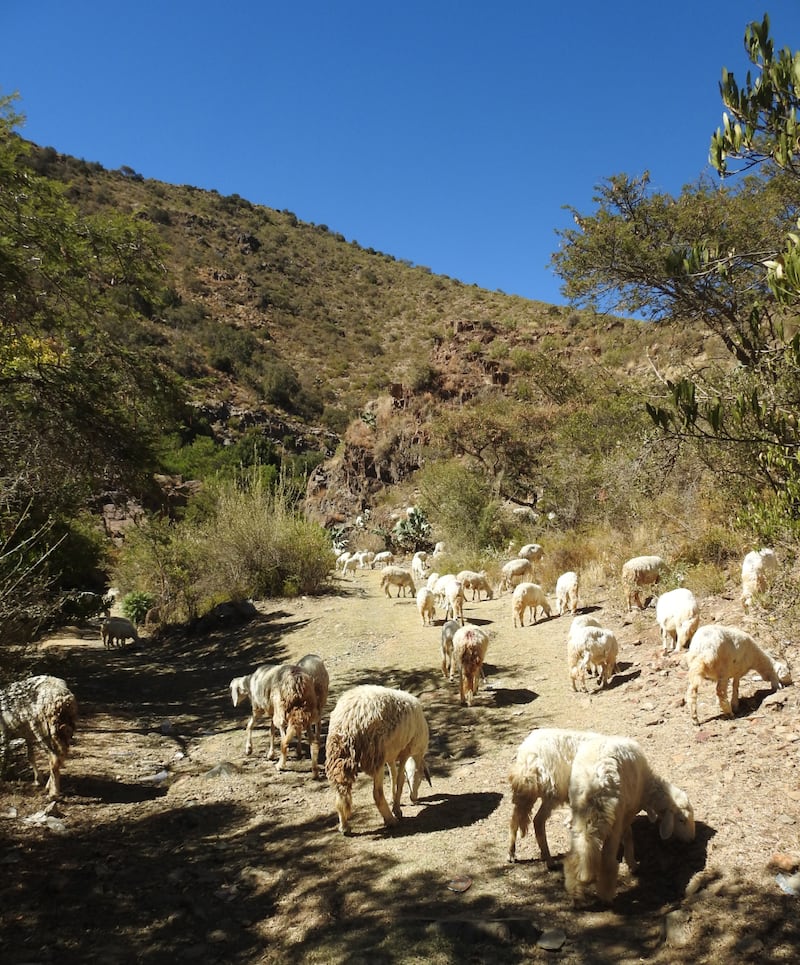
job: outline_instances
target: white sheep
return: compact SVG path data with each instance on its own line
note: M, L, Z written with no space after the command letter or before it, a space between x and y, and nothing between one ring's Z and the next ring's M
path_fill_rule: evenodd
M778 571L779 565L777 557L774 551L768 548L763 548L758 551L751 551L745 556L742 565L742 588L741 597L742 603L745 608L749 607L752 602L752 597L757 593L762 593L767 590Z
M412 577L418 582L422 582L426 579L427 571L427 567L426 563L427 555L426 551L418 551L412 556L411 567Z
M524 545L517 554L519 558L525 558L533 562L540 562L544 556L544 551L542 545L535 543Z
M337 569L340 569L343 565L345 561L351 557L352 553L347 550L342 550L336 557L335 565Z
M618 641L611 630L595 626L585 625L571 630L568 639L568 664L573 690L578 690L578 681L580 681L581 689L586 691L586 672L591 666L599 670L599 685L603 689L610 680L615 671L618 652Z
M40 773L37 767L35 750L37 743L45 752L49 761L49 776L46 786L48 796L55 799L60 793L60 772L67 755L77 724L78 708L76 699L63 679L45 675L38 675L13 682L0 690L0 775L5 772L10 742L14 738L25 739L28 759L33 771L35 785L40 783Z
M532 576L533 570L531 560L520 558L505 563L501 569L501 578L499 588L500 593L507 589L511 589L528 577Z
M551 856L546 836L545 823L556 806L567 804L572 762L578 747L583 741L600 736L592 732L552 728L539 728L532 731L521 744L509 775L512 791L512 815L510 825L508 861L515 862L517 832L523 838L529 830L531 812L538 798L541 804L533 821L535 835L542 857L550 869L555 868L557 863Z
M275 684L280 665L260 665L251 674L232 679L229 686L233 705L235 708L246 699L250 699L252 712L246 725L245 756L253 753L252 730L257 719L263 715L269 720L270 742L268 760L274 759L274 737L272 689Z
M467 623L460 627L453 636L453 666L459 677L460 703L471 706L479 687L479 679L483 674L483 666L489 642L489 636L477 626Z
M559 576L557 581L555 590L557 607L559 616L568 610L574 616L577 610L578 605L579 583L579 577L577 573L573 571L567 571Z
M453 639L456 632L461 628L459 622L455 620L450 620L444 622L441 628L441 643L442 671L443 675L451 681L453 680Z
M515 588L512 595L512 617L514 626L524 626L524 618L526 610L531 609L532 623L536 624L536 612L539 608L549 618L551 614L551 608L543 589L538 584L527 582L521 582Z
M397 597L399 598L401 589L405 598L407 589L412 597L416 595L416 590L412 575L408 570L397 566L386 566L381 574L380 586L384 591L386 595L390 597L390 586L397 586Z
M108 649L118 645L122 647L127 639L131 639L138 644L140 640L137 630L130 620L123 617L114 616L105 618L101 623L101 637L105 648Z
M432 571L428 576L426 580L426 586L435 592L435 588L440 578L440 574L436 571Z
M297 666L306 673L310 675L314 682L316 694L317 706L319 717L314 721L317 742L319 745L321 734L321 718L327 703L329 688L329 673L322 658L315 654L307 654L297 662ZM311 735L309 735L309 745L311 745Z
M699 608L694 594L686 588L678 588L660 595L656 605L656 619L660 629L663 652L680 651L688 646L700 623Z
M444 616L445 620L457 620L464 625L463 608L465 601L463 590L463 584L453 577L446 582L443 589L444 607Z
M371 569L375 556L375 552L368 550L362 550L356 552L354 555L358 562L358 567L361 569L365 569L369 566Z
M341 568L342 576L346 576L348 573L352 573L354 577L359 564L359 560L357 555L354 554L347 557L343 562Z
M740 678L752 669L771 685L773 691L792 682L790 669L784 662L776 660L759 646L749 634L735 627L714 624L700 627L694 635L687 654L688 678L686 700L693 722L698 724L697 703L697 694L700 682L704 679L714 681L719 704L724 716L732 717L738 707ZM727 696L728 680L733 680L730 702Z
M641 610L645 607L640 594L641 588L656 585L660 581L661 572L666 566L665 561L659 556L652 555L635 557L628 560L623 564L621 575L627 603L628 611L632 611L634 601Z
M456 575L456 579L461 582L465 590L472 590L472 602L476 597L481 600L481 592L486 592L487 596L487 601L493 599L493 590L488 578L486 571L482 571L478 572L469 570L462 570Z
M620 848L622 844L626 863L633 872L637 868L631 825L637 814L644 810L652 822L660 821L659 832L662 840L674 837L683 842L694 841L695 824L692 806L684 791L653 773L641 747L637 742L626 738L597 736L580 744L574 756L569 785L569 801L572 813L570 850L564 861L565 887L575 901L583 898L588 885L595 883L598 897L609 904L616 894Z
M444 541L440 541L435 544L434 549L432 553L432 558L438 558L444 555L446 551L446 545Z
M390 551L387 550L376 553L372 561L371 568L375 568L377 566L382 566L393 563L394 559L394 554Z
M357 775L362 771L372 777L374 801L387 827L395 825L402 816L400 803L404 780L408 775L411 801L417 802L419 785L423 776L431 783L425 759L429 737L428 725L419 699L404 691L366 683L342 693L331 715L326 745L326 776L336 792L336 807L339 819L338 829L347 834L352 813L352 791ZM384 792L384 768L388 763L392 784L392 807L390 811ZM410 774L405 771L408 763Z
M417 591L416 600L417 607L421 620L423 626L432 626L435 618L435 600L433 592L426 587L422 587Z

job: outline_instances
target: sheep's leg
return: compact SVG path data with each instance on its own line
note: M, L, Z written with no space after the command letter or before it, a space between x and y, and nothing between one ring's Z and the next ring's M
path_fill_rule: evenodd
M729 717L733 717L733 710L727 696L728 678L717 679L716 691L720 707L724 716Z
M252 734L252 730L257 716L259 716L258 711L253 707L253 712L248 721L246 728L245 753L247 756L251 755L253 751ZM272 742L269 750L272 752Z
M739 677L734 677L732 683L731 708L734 713L737 711L739 703Z
M383 818L384 824L388 827L396 825L398 821L397 817L390 811L384 792L383 784L384 782L384 771L383 766L379 766L376 770L373 776L373 796L375 804Z
M596 882L597 893L600 900L606 903L612 902L616 892L619 869L618 855L620 844L620 837L617 833L613 835L606 841L602 849Z
M319 724L317 724L314 729L310 737L310 749L312 768L312 774L315 779L319 776L319 751L320 747L319 738Z
M339 821L338 829L343 834L347 834L349 829L349 821L352 814L352 790L350 786L345 787L341 785L337 787L337 794L336 805Z
M59 756L51 752L49 753L50 763L50 776L46 786L47 793L49 798L54 799L60 795L60 776L61 760Z
M636 860L634 850L634 842L632 830L632 826L630 824L623 835L623 852L626 863L631 872L635 872L639 866Z
M26 748L28 760L33 772L33 783L38 786L40 783L40 774L38 770L36 762L35 745L33 739L29 737L26 737Z
M545 828L546 822L554 808L555 802L547 798L543 798L542 803L537 812L534 818L533 823L535 835L542 857L549 869L553 869L557 868L557 862L552 858L547 841Z
M393 805L392 810L395 817L402 818L401 803L401 799L404 782L406 777L405 768L409 755L407 754L401 754L394 766L390 768L392 779Z
M530 814L536 798L529 793L523 793L513 789L512 793L513 805L509 833L508 861L514 862L516 857L516 842L518 831L523 838L527 832L530 821Z

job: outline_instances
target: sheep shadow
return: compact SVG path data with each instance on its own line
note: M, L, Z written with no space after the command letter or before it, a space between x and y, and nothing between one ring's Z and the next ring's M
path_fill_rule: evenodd
M117 781L113 779L87 775L69 775L65 795L66 800L76 797L98 801L108 805L123 804L137 804L165 797L168 789L165 784L159 785L134 783Z
M617 670L610 681L606 685L605 690L612 690L625 685L641 676L641 668L630 669L634 666L631 664L622 665L618 664L618 667L626 667L628 672L624 670Z
M465 827L487 818L498 808L503 797L500 792L474 792L460 793L435 792L418 798L418 804L422 806L415 816L404 818L399 825L386 830L394 837L402 837L414 834L428 834Z
M531 703L539 697L539 694L527 688L492 688L490 691L487 686L487 691L494 694L494 702L497 707L505 707L515 705L522 705Z

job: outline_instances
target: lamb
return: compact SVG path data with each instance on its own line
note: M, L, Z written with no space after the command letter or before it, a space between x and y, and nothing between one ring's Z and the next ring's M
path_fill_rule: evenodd
M442 674L451 681L453 680L453 639L457 630L459 630L461 625L457 620L448 620L441 626L441 636Z
M574 617L577 610L579 587L579 578L577 573L573 571L568 571L560 575L556 584L556 599L559 616L563 614L568 609Z
M472 590L472 600L475 601L476 593L479 601L481 598L481 592L486 592L488 601L493 599L493 590L489 581L486 571L477 572L468 570L463 570L457 574L456 579L461 582L465 590Z
M508 861L515 862L517 832L521 838L528 833L531 813L537 799L541 798L541 804L533 821L535 835L542 857L548 868L553 869L558 865L551 855L546 836L545 823L556 806L567 804L570 774L575 753L582 742L600 736L592 732L549 728L539 728L532 731L520 745L509 778L511 784L513 809L510 825Z
M380 583L381 588L384 589L386 595L390 597L390 586L397 586L397 599L400 595L401 589L405 598L407 588L412 597L416 595L416 590L412 576L409 571L397 566L387 566L382 573Z
M678 651L687 648L699 625L700 619L697 601L693 593L685 588L678 588L660 595L656 607L656 619L660 629L663 652Z
M247 698L251 701L252 713L246 726L245 755L250 756L253 750L252 737L252 730L257 718L264 715L268 718L270 727L270 746L267 760L272 760L274 756L274 726L272 722L273 712L272 692L280 666L276 665L260 665L251 674L232 679L229 686L233 705L235 708Z
M366 683L346 691L339 699L330 717L326 748L326 775L336 794L336 807L339 819L338 830L347 835L352 814L352 788L359 772L363 771L373 778L373 798L386 827L394 826L402 816L400 803L404 780L408 777L412 804L417 802L419 785L423 776L431 783L425 759L429 737L428 725L419 699L404 691ZM390 811L384 792L384 768L388 763L392 784L392 807ZM411 773L406 773L407 762Z
M459 676L460 701L462 705L472 705L474 697L478 693L479 679L482 674L485 657L489 642L489 637L485 632L476 626L468 623L460 627L453 636L453 664Z
M354 555L358 562L358 567L361 569L366 569L368 565L371 569L375 556L375 552L368 550L363 550L355 553Z
M462 626L464 624L463 607L465 600L462 583L453 577L448 580L445 585L443 594L444 598L445 620L451 619L459 621Z
M738 708L740 678L752 669L771 685L773 691L792 682L790 669L785 663L775 659L761 648L752 637L742 630L734 627L715 624L700 627L695 634L690 645L687 657L688 669L688 681L686 701L693 723L699 724L697 709L697 693L701 679L714 680L720 708L726 717L732 717ZM731 699L726 698L729 678L733 681Z
M551 608L543 589L538 584L527 582L522 582L515 587L512 597L512 615L514 628L518 622L520 627L524 626L524 616L527 609L531 610L533 623L535 624L537 609L541 608L543 613L549 618L551 614Z
M376 553L372 561L371 568L373 569L378 565L382 566L393 563L394 559L394 554L390 551L387 550Z
M354 577L359 564L359 560L357 555L354 554L347 557L342 563L342 569L341 567L342 576L346 576L351 571Z
M604 689L615 672L618 650L618 643L615 636L611 630L593 626L583 626L571 629L568 639L568 662L573 690L578 690L577 682L580 678L581 690L586 690L586 672L591 665L599 669L599 686Z
M426 563L427 555L426 551L418 551L412 556L411 568L412 576L416 581L420 582L425 581L427 569Z
M524 545L518 552L518 557L530 560L532 563L541 561L544 555L544 551L541 545L536 543Z
M533 573L531 560L519 558L514 560L509 561L502 566L501 571L501 579L499 587L500 593L506 589L510 589L518 584Z
M567 638L567 652L569 656L571 647L579 645L583 637L582 628L587 627L602 627L597 619L589 615L581 615L573 618ZM597 672L594 665L590 663L587 668L588 672L593 675Z
M0 774L5 773L11 738L23 738L36 785L41 781L36 762L36 744L44 750L49 760L49 777L45 788L49 798L57 798L60 793L60 773L77 725L78 708L76 699L63 679L46 675L37 675L14 682L0 690Z
M632 611L634 601L640 609L644 608L640 593L641 588L659 583L661 572L666 566L665 562L660 556L635 556L624 563L622 569L622 581L626 596L628 611Z
M752 597L757 593L762 593L767 589L777 573L779 568L778 560L774 550L767 548L763 548L758 551L751 551L745 557L742 564L742 589L741 598L743 606L747 608L752 602Z
M637 870L631 825L636 815L644 809L652 822L660 821L659 833L662 840L674 837L683 842L694 841L695 824L692 806L685 792L652 772L641 746L628 738L597 736L580 744L574 756L569 784L569 802L572 810L571 847L564 864L566 890L575 901L584 897L587 886L594 881L599 899L610 904L616 894L619 865L619 848L623 844L625 860L631 870Z
M131 621L123 617L106 617L101 624L101 637L105 648L109 649L117 645L123 646L127 639L131 639L138 644L140 640L138 632Z
M321 711L317 700L317 685L314 679L297 665L283 665L278 668L272 689L273 725L278 727L281 733L280 754L275 768L280 772L285 767L287 750L295 736L299 740L303 730L309 734L313 778L319 775L319 743Z
M417 607L423 626L432 626L435 618L435 602L433 592L426 587L421 587L417 592L416 599Z

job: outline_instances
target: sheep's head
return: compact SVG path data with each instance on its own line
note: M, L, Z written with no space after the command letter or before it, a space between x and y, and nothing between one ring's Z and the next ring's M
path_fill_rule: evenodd
M665 781L663 787L664 798L659 806L648 809L648 817L653 822L660 819L659 834L662 840L674 837L683 842L692 842L695 837L695 823L693 809L688 797L683 790Z
M234 707L238 706L249 694L247 681L248 677L240 677L231 679L230 686L232 701Z
M785 662L776 660L773 663L775 673L780 685L784 686L793 683L790 669Z

